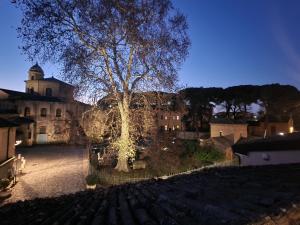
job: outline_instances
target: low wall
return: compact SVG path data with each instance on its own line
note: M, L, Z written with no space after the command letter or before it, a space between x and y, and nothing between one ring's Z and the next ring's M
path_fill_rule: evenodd
M13 157L5 161L0 164L0 179L8 178L9 172L12 169L15 157Z
M207 132L194 132L184 131L181 131L177 132L177 138L187 140L197 140L202 137L205 136L209 135L209 133Z

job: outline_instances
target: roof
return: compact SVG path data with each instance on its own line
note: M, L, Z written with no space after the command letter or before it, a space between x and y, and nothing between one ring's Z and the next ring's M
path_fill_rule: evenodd
M67 83L55 78L52 76L53 77L45 78L42 80L53 82L60 83L60 84L73 87L73 85Z
M243 120L236 120L224 118L213 118L210 123L213 124L242 124L247 125L247 121Z
M39 63L36 63L36 64L32 66L29 70L30 71L34 71L39 72L43 74L44 74L44 72L42 68L37 64Z
M0 118L0 127L17 127L18 125L17 124L2 118Z
M27 117L14 116L16 117L12 117L8 119L9 121L19 125L23 124L27 124L34 123L35 121Z
M8 94L9 95L8 99L15 100L22 100L39 101L57 102L63 102L63 100L59 98L55 97L42 96L37 94L33 94L22 92L11 90L0 88L0 91L2 91Z
M297 150L299 150L300 152L300 132L294 132L296 133L287 134L282 136L280 135L272 136L267 138L253 139L252 140L246 139L242 139L232 146L232 148L235 153L246 154L246 155L250 152L271 151Z
M227 225L254 224L282 224L283 219L290 219L284 224L296 224L292 221L295 216L300 214L300 187L300 181L299 177L300 165L283 165L279 166L243 167L233 167L213 168L170 178L165 180L155 179L138 183L111 187L107 189L101 188L58 197L33 200L4 205L0 209L1 225L20 224L81 224L142 225L156 225L160 224L169 225L193 225L204 224L208 225L223 224ZM273 223L267 223L270 218ZM291 218L290 213L294 213Z

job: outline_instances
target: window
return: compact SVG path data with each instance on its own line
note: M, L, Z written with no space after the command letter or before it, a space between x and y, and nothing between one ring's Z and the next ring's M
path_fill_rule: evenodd
M219 131L219 135L222 136L223 136L223 131Z
M56 117L61 117L62 113L61 109L56 109Z
M28 139L31 139L32 134L30 130L28 133Z
M167 120L167 116L165 116L165 120Z
M40 113L41 118L42 117L46 117L47 115L47 109L45 108L41 108Z
M165 131L169 130L168 129L168 126L166 124L165 126Z
M24 112L24 116L26 117L30 116L30 108L29 107L25 107Z
M30 88L29 91L30 94L34 94L34 88Z
M39 130L39 134L46 134L46 126L40 126Z
M34 80L34 76L31 76L31 80Z
M173 124L172 128L173 132L175 130L175 126Z
M161 120L163 120L163 115L161 115Z
M52 89L50 88L46 88L46 96L47 96L51 97L52 95Z
M173 120L175 120L175 116L173 116Z
M176 129L179 130L180 128L180 126L178 125L176 125Z
M176 116L176 119L179 120L180 118L180 116Z

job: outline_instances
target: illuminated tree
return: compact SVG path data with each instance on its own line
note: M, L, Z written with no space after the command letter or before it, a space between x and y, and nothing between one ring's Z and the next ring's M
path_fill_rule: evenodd
M130 128L130 107L133 93L139 91L153 90L171 88L176 81L178 67L187 56L190 43L187 33L187 24L185 16L173 8L171 1L167 0L34 0L17 0L16 4L20 7L23 13L22 23L18 33L23 41L23 49L29 57L42 59L45 61L50 60L63 66L64 72L68 81L78 85L79 89L95 93L112 95L117 103L121 126L120 137L115 143L118 148L118 162L116 169L123 171L128 171L127 159L134 154L134 144L131 137Z

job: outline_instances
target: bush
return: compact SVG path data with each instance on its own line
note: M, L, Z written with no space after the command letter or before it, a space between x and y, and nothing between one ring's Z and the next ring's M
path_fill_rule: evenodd
M5 188L10 184L10 180L8 179L1 179L0 182L0 190L4 189Z
M206 164L207 163L211 163L217 161L223 160L224 158L224 154L221 152L217 150L212 146L203 146L201 147L198 142L199 141L192 140L188 140L184 142L184 151L181 155L181 158L185 159L188 158L192 158L202 162Z
M89 175L86 177L86 183L89 185L94 185L98 183L98 177L95 175L91 175L93 174Z

